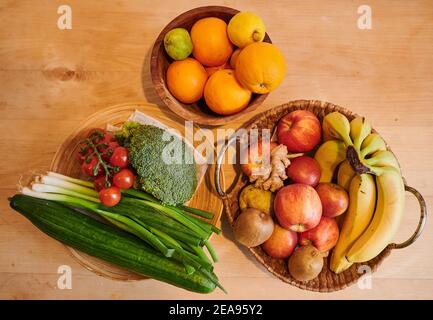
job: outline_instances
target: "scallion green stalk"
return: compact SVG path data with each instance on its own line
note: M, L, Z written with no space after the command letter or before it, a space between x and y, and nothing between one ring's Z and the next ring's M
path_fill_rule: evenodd
M142 202L157 210L162 212L167 215L184 225L199 235L201 238L206 239L209 237L209 234L206 232L199 226L186 217L185 215L181 214L177 211L167 206L168 207L163 207L164 209L162 210L160 205L157 204L153 202L144 200L136 200Z
M116 214L98 209L95 209L94 211L105 218L107 217L122 223L133 230L137 232L137 236L151 245L156 249L162 252L166 257L170 257L173 255L174 249L170 249L165 246L158 237L157 237L151 232L147 229L133 220L119 214Z
M194 214L194 215L202 217L208 219L212 219L214 216L214 214L206 211L191 207L184 205L180 205L179 208L186 212Z
M211 256L213 261L216 262L218 261L218 258L215 251L213 247L208 240L205 240L204 243L208 251Z
M212 263L211 261L200 246L189 246L197 255L201 260L205 261L210 265L212 265Z
M128 189L126 190L122 190L122 193L133 197L158 203L162 206L164 206L156 198L149 194L141 191L139 191L132 189ZM176 208L178 208L184 211L203 217L203 218L212 219L214 215L212 213L202 210L186 206L187 205L180 205Z
M204 226L207 225L208 225L211 231L217 234L219 234L221 233L221 229L220 229L214 225L206 222L199 218L195 216L188 213L184 213L190 218L191 218L199 224ZM208 227L205 227L206 230L208 230Z

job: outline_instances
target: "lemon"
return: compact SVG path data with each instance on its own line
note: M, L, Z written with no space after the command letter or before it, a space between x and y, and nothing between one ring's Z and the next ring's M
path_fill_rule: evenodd
M228 29L227 30L230 41L238 47L243 48L248 45L255 42L260 42L264 40L265 34L265 26L261 18L255 14L250 12L240 12L233 16L228 25Z

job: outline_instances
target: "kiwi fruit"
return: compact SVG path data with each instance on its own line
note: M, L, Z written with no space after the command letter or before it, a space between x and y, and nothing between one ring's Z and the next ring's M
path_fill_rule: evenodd
M301 246L293 253L289 259L288 264L289 271L292 277L299 281L308 281L313 279L317 277L321 271L323 267L323 256L321 252L313 246L308 245L306 246Z
M260 245L270 238L273 232L274 228L274 223L270 215L259 210L251 208L249 208L242 211L235 222L233 227L236 240L242 244L247 247L254 247Z

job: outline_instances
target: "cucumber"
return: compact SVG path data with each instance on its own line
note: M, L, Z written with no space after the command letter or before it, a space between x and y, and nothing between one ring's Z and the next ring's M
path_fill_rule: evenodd
M198 293L211 293L215 288L215 284L199 269L191 274L186 274L183 263L166 258L152 248L133 236L78 212L71 208L56 202L36 198L19 194L10 198L10 206L29 220L42 231L55 239L80 251L122 267L128 270L144 276L149 277Z

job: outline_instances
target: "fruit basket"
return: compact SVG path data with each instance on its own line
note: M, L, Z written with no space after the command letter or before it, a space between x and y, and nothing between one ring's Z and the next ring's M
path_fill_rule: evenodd
M75 159L79 144L87 135L90 129L95 128L105 128L107 124L118 126L122 124L136 111L142 112L144 114L151 114L153 119L160 122L165 126L177 130L183 135L184 126L175 121L168 119L155 105L143 103L126 103L105 108L90 116L75 130L71 134L58 149L51 163L50 170L66 175L78 178L84 178L79 163ZM220 201L211 186L213 177L210 173L213 170L206 164L200 164L199 174L197 178L199 182L192 198L188 201L188 205L192 207L213 212L214 216L211 222L214 225L218 225L223 208ZM81 252L70 247L66 247L72 255L82 266L97 274L112 279L126 281L147 279L146 278L104 261Z
M203 18L212 17L220 18L228 23L233 16L240 11L231 8L219 6L206 6L193 9L183 13L171 21L161 32L157 38L153 47L151 55L150 68L151 76L154 87L157 93L165 105L176 114L184 119L193 121L199 124L212 126L221 125L252 112L258 108L261 103L266 99L267 94L253 94L248 106L241 111L232 115L225 116L217 114L211 111L202 98L198 102L190 104L184 104L174 97L170 92L167 86L166 73L171 61L172 61L165 51L164 46L164 37L166 33L175 28L184 28L189 31L195 22ZM266 34L263 41L271 43L270 37Z
M329 267L329 257L324 257L324 264L320 273L315 279L308 281L298 281L290 275L287 265L287 260L273 258L267 255L260 246L249 248L249 250L261 264L265 266L267 270L283 281L297 287L306 290L321 292L330 292L343 289L357 281L364 274L358 272L360 265L368 265L373 272L377 269L381 262L390 254L393 249L400 249L408 246L415 242L422 232L427 216L426 204L421 194L417 190L405 184L405 189L416 197L419 203L420 209L420 218L418 226L412 236L407 240L399 244L391 243L375 258L361 264L355 263L350 268L339 274L332 272ZM333 104L312 100L299 100L284 104L258 115L245 125L245 130L258 129L269 129L272 133L280 118L290 112L297 110L307 110L313 113L321 120L326 115L332 112L337 111L346 116L350 122L356 115L348 110ZM239 194L244 187L249 184L248 180L245 176L232 183L233 187L229 193L224 192L220 184L222 163L224 158L224 155L229 146L236 143L239 137L233 136L229 140L218 156L215 173L215 177L216 189L223 201L225 209L230 223L233 225L240 212L239 203ZM392 150L387 146L388 150Z

